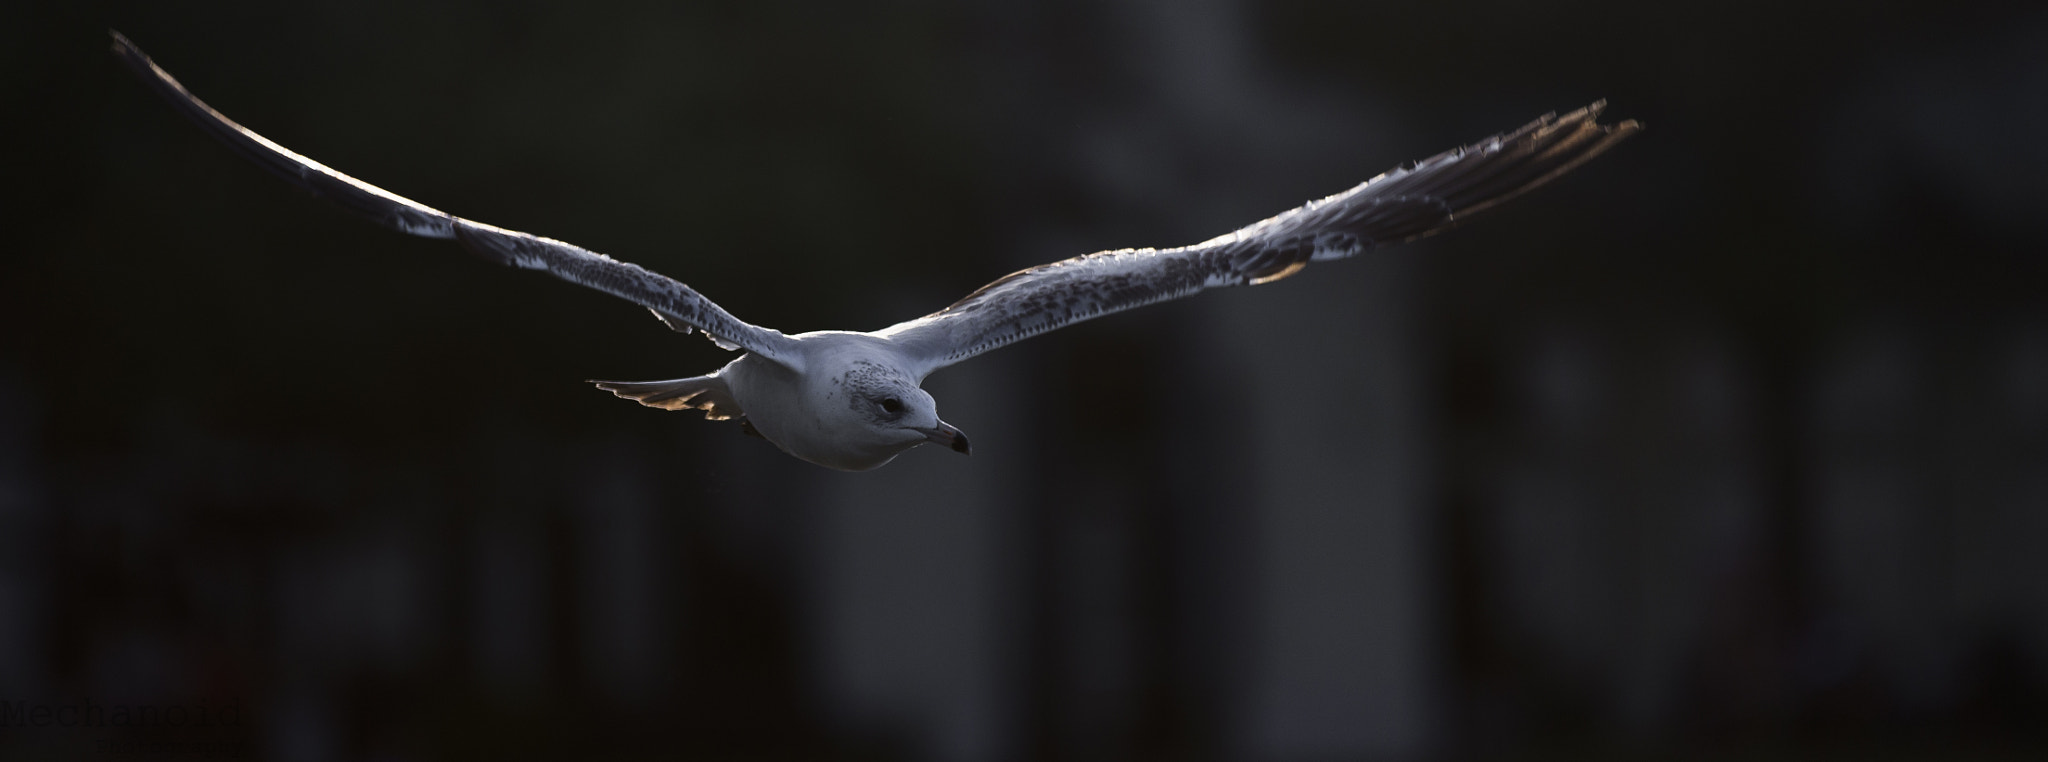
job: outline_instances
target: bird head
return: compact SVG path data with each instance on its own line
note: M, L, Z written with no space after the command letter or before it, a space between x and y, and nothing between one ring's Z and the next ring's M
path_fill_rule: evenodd
M972 453L968 437L959 429L938 418L936 401L906 374L876 363L856 360L834 376L833 410L827 414L840 419L836 428L845 433L848 464L859 470L879 466L906 450L925 443L934 443L963 454Z

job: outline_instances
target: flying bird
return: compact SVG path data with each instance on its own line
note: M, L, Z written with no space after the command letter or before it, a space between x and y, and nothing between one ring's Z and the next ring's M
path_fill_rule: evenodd
M1635 121L1597 124L1604 101L1564 115L1547 114L1521 128L1388 171L1350 189L1189 247L1105 250L1007 274L936 312L874 332L820 331L790 335L741 320L680 281L567 243L459 218L340 173L246 129L203 103L118 32L112 32L114 53L150 88L232 150L313 195L330 200L388 228L416 236L455 240L471 253L498 264L539 271L643 305L673 331L701 331L721 348L744 353L712 374L645 382L592 381L600 389L654 408L701 411L710 420L731 420L794 457L836 470L861 471L880 467L908 449L930 442L969 454L969 438L939 417L935 401L920 385L929 374L985 352L1091 318L1188 296L1210 288L1268 283L1293 275L1308 266L1433 234L1568 172L1641 128Z

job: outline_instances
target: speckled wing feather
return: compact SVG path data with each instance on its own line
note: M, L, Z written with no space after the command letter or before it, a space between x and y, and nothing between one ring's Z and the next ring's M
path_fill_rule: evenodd
M1382 174L1351 189L1200 244L1174 249L1128 249L1095 253L1031 268L1003 277L942 310L877 332L907 348L927 373L1002 346L1084 320L1145 305L1189 296L1208 288L1266 283L1286 277L1313 263L1352 256L1372 248L1404 242L1437 232L1565 173L1639 129L1633 120L1607 126L1595 122L1604 101L1563 116L1547 115L1519 129Z
M391 229L416 236L456 240L474 254L500 264L547 272L555 277L617 296L647 307L670 328L683 332L699 329L725 349L744 349L788 366L795 362L794 341L780 332L743 322L683 283L651 271L567 243L464 220L342 174L244 128L200 101L118 32L112 32L114 53L145 83L186 116L237 153L296 186Z

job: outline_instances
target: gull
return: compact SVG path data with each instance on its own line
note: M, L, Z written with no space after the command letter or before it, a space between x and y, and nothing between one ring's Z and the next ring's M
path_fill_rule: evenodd
M1596 121L1605 101L1560 116L1550 113L1516 130L1390 170L1355 187L1189 247L1105 250L1007 274L937 312L872 332L826 330L790 335L741 320L679 281L571 244L456 217L345 175L248 130L201 102L120 33L111 31L114 53L150 88L230 149L302 189L403 234L456 241L470 253L498 264L539 271L640 304L676 332L700 331L723 349L744 353L712 374L644 382L591 381L600 389L657 409L701 411L708 420L736 420L745 433L763 438L796 458L833 469L861 472L884 465L908 449L931 442L968 455L969 437L938 416L936 402L920 385L930 373L994 349L1094 317L1189 296L1210 288L1269 283L1293 275L1313 263L1341 259L1443 230L1578 167L1641 128L1634 120L1604 126Z

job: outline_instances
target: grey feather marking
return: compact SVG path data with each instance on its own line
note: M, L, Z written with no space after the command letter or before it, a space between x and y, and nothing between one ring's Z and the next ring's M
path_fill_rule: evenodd
M653 310L670 328L687 333L692 328L702 331L725 350L745 349L787 366L795 362L794 341L780 332L743 322L689 287L670 278L563 242L464 220L342 174L244 128L200 101L118 32L112 33L114 53L148 86L176 109L232 150L301 189L335 203L385 227L416 236L457 239L472 253L499 264L544 271L558 278L632 301Z
M1213 287L1260 284L1287 277L1311 263L1348 257L1376 247L1401 243L1438 232L1571 170L1641 128L1633 120L1605 126L1595 122L1604 101L1561 117L1551 114L1514 131L1389 171L1356 187L1196 245L1172 249L1127 249L1086 255L1023 270L998 279L940 311L877 332L911 349L923 362L921 374L1005 345L1101 315L1188 296Z
M885 414L876 407L877 401L894 394L903 394L905 389L917 388L916 382L903 378L897 371L877 363L865 361L855 361L834 383L846 391L846 405L854 412L880 424L894 420L894 416Z

